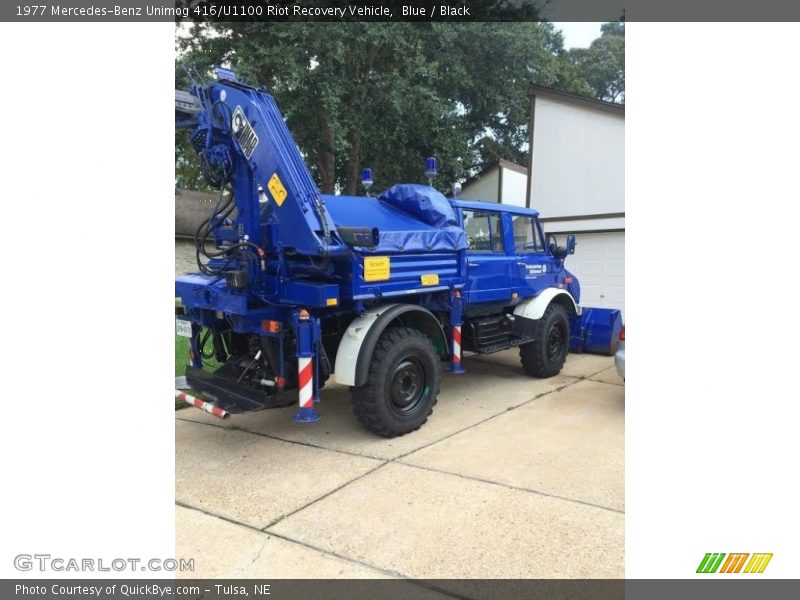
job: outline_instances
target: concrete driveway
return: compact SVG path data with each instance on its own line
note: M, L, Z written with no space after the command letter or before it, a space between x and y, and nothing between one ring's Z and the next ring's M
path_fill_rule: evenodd
M348 388L330 383L322 393L321 422L300 426L289 421L295 407L234 416L224 422L191 408L176 412L176 556L195 559L195 571L184 576L243 578L619 578L624 577L624 389L609 357L570 355L561 375L543 381L524 376L515 349L495 355L465 358L466 376L445 375L438 403L430 420L419 431L393 440L380 439L363 429L350 412Z

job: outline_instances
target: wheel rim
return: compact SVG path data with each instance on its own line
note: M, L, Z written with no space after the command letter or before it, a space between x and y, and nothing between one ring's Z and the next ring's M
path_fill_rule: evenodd
M555 323L550 329L548 333L546 346L547 350L548 359L552 361L560 359L564 352L567 334L563 324Z
M389 378L388 396L393 410L401 414L408 414L413 413L423 400L427 389L427 376L424 368L416 359L408 358L400 361Z

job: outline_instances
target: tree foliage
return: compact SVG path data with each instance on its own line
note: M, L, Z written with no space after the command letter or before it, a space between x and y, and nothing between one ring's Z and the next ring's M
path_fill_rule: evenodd
M625 50L624 23L620 22L604 23L601 28L601 36L593 41L589 48L577 48L569 50L569 59L574 66L580 78L584 80L594 98L614 102L624 102L625 80Z
M533 83L593 96L601 76L590 79L589 58L579 59L564 49L562 35L547 23L352 23L223 23L195 25L190 35L180 36L175 84L185 86L192 80L207 78L213 64L229 64L244 80L266 86L277 101L315 179L324 192L358 193L361 168L372 167L377 191L397 182L422 181L422 158L434 154L440 161L440 175L435 183L443 190L500 158L527 163L528 88ZM185 132L176 132L176 184L196 188L200 179L194 168ZM607 47L616 51L618 33L604 32Z

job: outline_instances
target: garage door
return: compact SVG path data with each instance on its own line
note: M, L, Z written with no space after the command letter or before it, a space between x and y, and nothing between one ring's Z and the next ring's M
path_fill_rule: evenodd
M581 288L581 305L589 307L620 308L624 312L625 297L624 292L624 232L614 232L612 233L575 233L577 244L575 254L566 258L566 268L578 278ZM565 234L559 234L560 239L564 238Z

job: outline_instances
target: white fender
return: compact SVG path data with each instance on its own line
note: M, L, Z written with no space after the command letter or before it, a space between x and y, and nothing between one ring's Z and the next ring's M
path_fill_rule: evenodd
M380 315L397 304L393 303L380 306L367 311L352 321L345 332L338 346L334 370L334 377L336 382L348 386L355 386L357 363L361 347L368 333Z
M515 307L514 314L528 319L540 319L553 299L562 295L566 296L578 315L581 315L581 308L568 291L564 289L551 287L545 289L537 296L526 300Z

